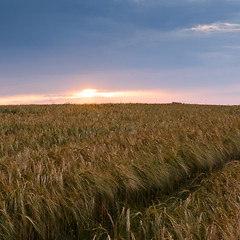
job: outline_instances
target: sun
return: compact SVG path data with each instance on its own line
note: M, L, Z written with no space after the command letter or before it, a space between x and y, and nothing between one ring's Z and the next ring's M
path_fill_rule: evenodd
M110 98L117 97L125 95L125 93L123 92L108 92L102 91L95 89L83 89L83 90L77 93L73 94L71 98Z
M81 93L76 94L77 96L87 98L95 97L99 94L97 94L97 90L95 89L85 89L80 92Z

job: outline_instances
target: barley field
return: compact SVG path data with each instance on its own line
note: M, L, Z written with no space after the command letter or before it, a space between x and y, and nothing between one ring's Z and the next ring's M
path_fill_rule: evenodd
M240 106L187 105L189 104L171 103L173 104L123 104L75 105L71 104L53 105L0 106L0 239L129 239L240 239Z

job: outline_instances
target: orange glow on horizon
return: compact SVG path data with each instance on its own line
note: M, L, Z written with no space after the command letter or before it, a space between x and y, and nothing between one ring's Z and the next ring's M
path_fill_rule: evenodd
M89 88L73 92L65 92L47 95L35 95L31 94L25 95L17 95L2 97L0 97L0 105L9 105L32 104L62 104L66 103L75 104L90 104L113 103L163 103L176 102L212 104L234 104L239 103L239 95L234 95L230 97L225 101L222 101L222 89L211 89L203 90L195 89L183 91L184 90L177 90L173 91L156 89L157 90L139 90L117 91L110 91L94 89ZM233 91L231 87L230 89L225 89L226 93ZM233 89L240 89L237 85Z
M159 102L159 101L163 102L167 101L166 97L170 95L161 91L151 91L147 90L137 91L106 91L94 89L84 89L77 92L66 92L61 94L51 95L20 95L8 96L0 98L0 105L8 105L31 104L62 104L66 103L81 104L87 103L88 104L95 103L93 104L100 103L98 104L105 103L136 103Z
M26 104L30 104L41 101L43 100L44 96L40 95L16 95L14 96L1 97L0 100L0 105L11 105Z

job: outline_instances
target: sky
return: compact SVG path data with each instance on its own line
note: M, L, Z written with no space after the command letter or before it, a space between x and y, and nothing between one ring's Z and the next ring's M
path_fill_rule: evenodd
M49 103L76 103L137 102L158 103L173 102L240 105L240 0L234 0L20 0L1 0L0 5L0 105L16 104Z

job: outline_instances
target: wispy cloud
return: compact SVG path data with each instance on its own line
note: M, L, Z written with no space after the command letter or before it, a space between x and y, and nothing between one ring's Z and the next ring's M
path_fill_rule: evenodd
M226 23L212 23L214 24L204 25L199 25L196 27L191 28L190 30L201 32L236 32L240 31L240 24Z
M72 92L67 93L64 95L53 95L49 96L41 95L24 95L16 96L0 97L0 105L8 105L31 104L56 104L71 103L75 104L104 103L130 103L128 102L145 103L168 102L173 98L174 100L178 97L177 93L169 92L161 90L140 90L122 91L118 92L114 91L103 91L95 89L84 89L76 93Z
M112 91L103 91L95 89L84 89L78 92L66 93L63 95L54 95L50 96L38 95L26 95L18 96L0 97L0 105L4 105L33 104L56 104L71 103L75 104L110 103L160 103L177 102L192 103L215 104L239 104L240 98L240 85L223 86L205 89L203 88L181 89L169 90L163 90L158 89L152 90L135 90L118 92Z

